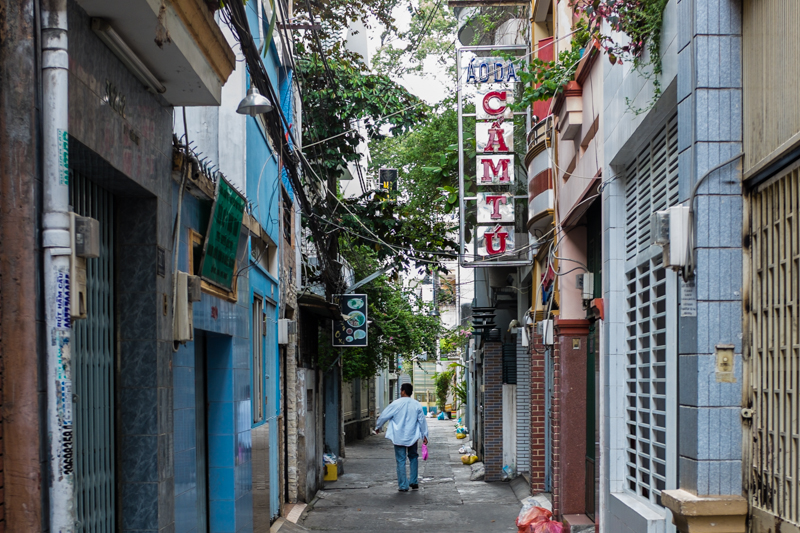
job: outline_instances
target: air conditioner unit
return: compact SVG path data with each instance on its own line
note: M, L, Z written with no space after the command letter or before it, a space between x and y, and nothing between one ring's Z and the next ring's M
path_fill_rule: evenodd
M542 320L536 324L537 330L537 335L541 336L542 340L542 344L547 345L554 345L554 324L553 320Z
M290 336L296 335L296 322L292 320L286 319L279 319L278 324L278 341L279 345L288 345L290 342Z
M178 272L175 280L176 286L176 297L174 313L173 332L173 340L177 342L193 341L193 306L189 299L189 281L190 275L184 272Z

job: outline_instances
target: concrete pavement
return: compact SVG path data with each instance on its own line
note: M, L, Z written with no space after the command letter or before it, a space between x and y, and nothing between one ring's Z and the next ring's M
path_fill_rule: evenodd
M299 525L314 531L347 531L393 533L423 531L432 533L445 532L474 533L481 532L516 532L515 520L521 506L509 483L491 483L469 481L470 467L462 464L457 451L464 441L456 439L452 421L428 420L430 430L429 441L429 457L427 461L419 460L420 491L398 492L393 446L383 435L373 436L348 446L345 473L335 482L326 482L324 490L318 493L318 500Z

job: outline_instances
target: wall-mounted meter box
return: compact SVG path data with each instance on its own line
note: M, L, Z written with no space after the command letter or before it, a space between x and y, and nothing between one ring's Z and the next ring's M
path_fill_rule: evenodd
M70 316L74 319L81 319L86 318L88 313L87 300L87 267L86 262L87 258L98 258L100 254L100 232L99 221L95 219L78 215L70 212L70 227L71 245L70 268Z
M690 226L689 207L684 205L671 206L666 210L656 212L651 215L650 227L651 231L651 243L663 247L663 266L677 271L687 263L689 235L691 230Z
M542 344L547 345L554 345L554 322L551 318L550 320L544 320L537 322L536 326L537 328L537 333L542 339Z
M583 300L590 300L594 299L594 274L589 272L577 274L577 288L581 290Z
M292 320L288 319L279 319L278 324L278 341L279 345L288 345L290 342L290 335L296 335L296 322Z

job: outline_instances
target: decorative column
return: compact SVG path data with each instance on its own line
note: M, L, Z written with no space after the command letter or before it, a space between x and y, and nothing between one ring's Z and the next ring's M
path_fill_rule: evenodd
M559 382L554 387L554 396L558 398L559 416L559 427L554 429L553 449L558 461L554 461L554 515L559 516L574 514L584 514L586 509L585 501L586 421L586 386L587 372L586 368L589 321L580 319L556 319L555 326L556 343L559 349L559 364L554 373Z

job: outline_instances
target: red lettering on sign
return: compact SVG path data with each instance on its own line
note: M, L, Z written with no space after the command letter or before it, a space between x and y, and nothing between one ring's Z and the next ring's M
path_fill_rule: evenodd
M506 104L507 92L505 91L491 91L484 96L483 103L483 108L486 113L490 115L500 115L505 111L506 107L505 102ZM493 107L491 101L495 99L499 100L500 104L498 107Z
M505 152L509 151L503 135L504 131L496 121L489 130L489 137L484 152L500 151Z
M508 235L507 231L498 225L491 232L489 231L485 232L486 247L488 255L495 255L504 253L507 247L506 242ZM496 236L500 243L496 249L494 245L494 239Z
M509 170L510 159L500 159L496 166L491 159L481 159L480 161L483 167L483 176L481 180L483 182L491 182L494 177L499 177L499 182L508 182L510 181L508 168Z
M500 204L504 205L507 204L507 197L504 195L487 195L486 198L487 203L492 205L492 212L490 216L493 219L501 219L500 208Z

